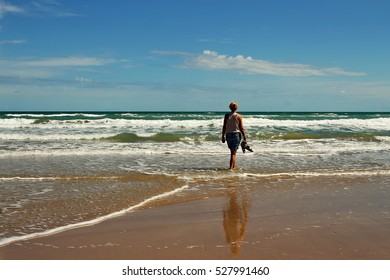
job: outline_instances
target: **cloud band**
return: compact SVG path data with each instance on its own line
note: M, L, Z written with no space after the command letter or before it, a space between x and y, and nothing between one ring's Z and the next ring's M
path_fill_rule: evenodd
M249 56L245 57L242 55L232 56L222 55L210 50L206 50L201 54L193 57L186 61L186 66L203 69L216 70L222 70L238 72L243 74L262 75L287 76L299 77L310 76L364 76L366 73L346 71L338 67L330 68L316 68L310 65L290 63L277 63L269 61L256 59Z

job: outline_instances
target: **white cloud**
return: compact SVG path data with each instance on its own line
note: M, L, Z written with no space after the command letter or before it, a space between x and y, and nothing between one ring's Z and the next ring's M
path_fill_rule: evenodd
M31 59L7 60L0 60L0 76L6 77L23 78L40 78L51 77L63 74L67 71L84 69L87 67L99 67L117 62L113 59L104 59L92 57L73 57L68 57L46 58L33 60Z
M181 56L193 56L193 54L188 52L176 51L172 51L156 50L152 50L151 53L154 54L164 55Z
M70 17L79 16L79 15L72 12L68 9L64 8L62 4L54 0L42 0L38 1L32 1L30 10L34 13L35 13L56 17Z
M346 71L340 68L316 68L310 65L291 63L279 63L263 60L255 59L249 56L245 57L242 55L232 56L222 55L210 50L205 50L202 54L192 57L186 61L186 66L204 69L233 71L245 74L259 74L279 76L296 76L294 77L303 76L361 76L366 75L363 73Z
M1 18L8 13L23 13L26 11L23 8L15 6L16 5L9 4L5 2L1 1L0 2L0 18Z
M27 40L2 40L4 41L0 41L0 45L15 44L26 44L27 42Z
M31 67L77 67L96 66L100 66L116 62L112 59L103 59L91 57L60 57L58 58L48 58L37 60L27 60L15 62L15 66L16 65Z
M23 14L31 16L38 16L61 17L70 17L81 16L75 13L68 9L61 3L54 0L40 0L32 1L24 5L24 7L20 7L0 0L0 19L4 17L7 14Z
M92 82L92 79L81 77L77 77L76 76L75 81L83 83L87 83Z

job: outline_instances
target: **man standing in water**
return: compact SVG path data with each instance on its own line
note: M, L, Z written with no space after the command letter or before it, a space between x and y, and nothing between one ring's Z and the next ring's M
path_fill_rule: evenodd
M230 163L230 170L234 170L236 167L236 157L237 149L239 148L242 136L244 141L246 140L245 130L243 124L243 119L241 115L237 113L238 105L236 101L233 101L229 106L231 112L225 115L223 127L222 132L222 144L226 141L231 152Z

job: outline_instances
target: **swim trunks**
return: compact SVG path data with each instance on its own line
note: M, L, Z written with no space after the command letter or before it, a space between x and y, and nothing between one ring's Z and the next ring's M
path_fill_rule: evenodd
M233 150L237 150L239 147L241 140L241 133L236 133L236 132L234 133L227 133L226 135L226 139L229 149Z

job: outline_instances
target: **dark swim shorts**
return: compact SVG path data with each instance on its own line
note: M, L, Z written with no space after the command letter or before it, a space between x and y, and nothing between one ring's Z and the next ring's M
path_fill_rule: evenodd
M233 150L237 150L239 147L241 140L241 133L227 133L226 135L226 139L229 149Z

